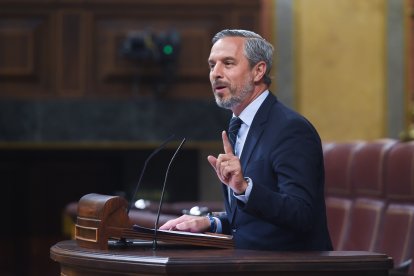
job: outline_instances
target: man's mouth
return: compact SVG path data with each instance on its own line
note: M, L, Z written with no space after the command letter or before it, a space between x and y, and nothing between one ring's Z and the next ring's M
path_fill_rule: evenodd
M216 92L220 92L226 88L226 86L216 86L215 89Z
M228 85L222 84L216 84L212 87L214 87L214 91L217 93L222 93L225 88L226 90L227 86Z

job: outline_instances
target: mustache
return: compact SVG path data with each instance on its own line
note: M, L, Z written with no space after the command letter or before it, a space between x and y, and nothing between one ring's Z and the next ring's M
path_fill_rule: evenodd
M225 86L227 87L231 85L227 82L223 81L214 81L212 84L213 88L221 87Z

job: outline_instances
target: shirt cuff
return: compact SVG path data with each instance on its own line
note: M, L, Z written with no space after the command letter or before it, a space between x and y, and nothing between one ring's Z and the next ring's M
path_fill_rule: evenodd
M236 198L244 203L247 203L248 200L252 189L253 184L252 180L248 177L245 177L245 181L246 180L248 185L246 189L244 194L242 195L236 195L233 191L233 194Z
M213 217L216 221L216 233L222 233L222 225L221 220L215 217Z

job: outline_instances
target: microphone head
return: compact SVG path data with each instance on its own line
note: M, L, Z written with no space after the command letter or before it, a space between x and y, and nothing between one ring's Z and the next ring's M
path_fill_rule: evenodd
M148 163L155 155L163 149L164 149L167 144L175 138L175 134L172 134L157 147L146 159L144 163L144 165L141 171L139 179L133 193L131 197L131 199L127 212L128 215L130 211L134 205L134 200L141 182Z

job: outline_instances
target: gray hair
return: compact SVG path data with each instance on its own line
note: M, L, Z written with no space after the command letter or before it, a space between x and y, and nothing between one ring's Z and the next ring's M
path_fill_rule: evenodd
M225 37L245 37L246 39L245 47L244 49L246 58L247 58L251 67L255 66L258 62L263 61L266 63L266 71L264 76L264 80L265 84L270 85L271 81L270 73L272 66L274 47L260 35L248 30L232 29L226 29L219 32L213 37L212 42L214 44L219 40Z

